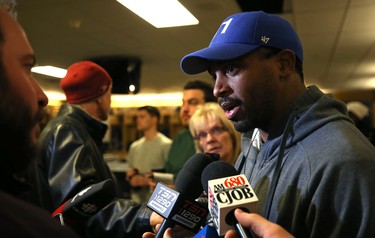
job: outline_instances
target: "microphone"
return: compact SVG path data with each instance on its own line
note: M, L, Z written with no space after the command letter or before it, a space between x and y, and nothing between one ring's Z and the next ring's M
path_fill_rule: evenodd
M255 237L250 229L246 229L239 224L234 215L234 211L237 207L247 212L256 210L258 199L250 185L245 175L241 174L231 165L222 161L215 161L209 165L203 170L201 180L204 190L208 196L208 207L218 234L223 235L234 226L241 238Z
M93 184L82 190L78 193L72 198L68 200L64 203L52 213L52 217L59 219L61 224L76 227L80 225L84 222L90 217L97 213L101 209L107 205L115 196L115 185L111 178L98 183Z
M174 225L178 225L195 233L199 230L205 219L208 213L207 209L194 200L201 195L203 191L203 187L201 186L200 179L203 169L209 164L215 160L208 155L201 153L197 153L190 158L185 164L177 176L175 184L175 190L174 190L160 182L158 183L147 204L148 207L164 218L164 219L155 237L159 238L163 237L165 230L170 227L174 227Z

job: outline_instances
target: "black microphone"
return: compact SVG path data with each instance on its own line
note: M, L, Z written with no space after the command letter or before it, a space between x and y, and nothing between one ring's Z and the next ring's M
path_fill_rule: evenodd
M59 219L62 225L68 225L74 228L83 224L87 219L95 214L113 200L115 196L115 185L111 178L98 183L93 184L82 190L78 193L72 198L68 200L64 203L52 213L52 217Z
M194 200L201 195L203 191L200 180L203 169L209 164L215 160L206 154L198 153L194 155L186 162L176 178L175 186L175 190L159 182L156 187L147 204L148 207L164 218L164 219L156 235L156 238L161 238L167 228L175 226L173 225L178 225L195 233L199 230L205 219L208 213L207 209Z
M234 215L234 209L239 208L247 212L256 210L258 199L250 185L245 175L241 174L231 165L222 161L215 161L207 166L202 173L201 182L204 189L208 196L208 207L218 234L223 235L234 226L241 238L255 237L251 230L244 228L237 220Z

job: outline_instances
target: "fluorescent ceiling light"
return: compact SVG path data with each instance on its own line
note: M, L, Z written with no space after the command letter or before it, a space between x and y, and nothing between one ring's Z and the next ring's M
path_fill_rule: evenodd
M67 70L65 69L60 68L52 66L36 66L31 69L32 72L49 76L58 78L62 78L66 76Z
M122 95L112 94L111 99L111 108L137 108L146 105L150 105L158 107L162 107L169 106L177 107L181 105L182 99L182 92L172 92L174 93L152 94L144 94L126 95ZM62 101L66 100L65 94L61 92L51 91L46 90L45 92L49 100L48 106L61 106Z
M124 95L120 95L112 94L111 99L111 107L127 108L132 107L140 107L146 105L150 105L158 107L163 106L180 106L181 104L182 98L182 94L183 93L179 92L178 93L174 93L152 94L146 94Z
M120 3L151 24L157 28L173 27L177 26L194 25L198 24L199 22L181 3L176 0L116 0Z

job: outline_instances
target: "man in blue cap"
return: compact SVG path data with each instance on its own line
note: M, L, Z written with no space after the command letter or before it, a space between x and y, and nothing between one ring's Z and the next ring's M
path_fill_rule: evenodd
M375 237L375 206L371 205L375 197L375 149L371 144L358 130L347 115L346 105L324 94L315 86L305 87L302 67L303 59L302 45L296 33L290 24L279 16L258 11L235 14L224 20L208 47L185 56L181 62L181 69L188 74L196 74L208 71L215 82L214 95L220 98L220 104L229 119L233 121L236 129L242 133L242 152L235 165L236 169L247 176L259 199L258 208L254 213L242 213L237 210L235 214L239 222L250 228L260 237L363 237ZM260 142L256 147L253 142L258 139L252 135L255 128L260 130ZM226 238L235 236L233 231L226 234Z

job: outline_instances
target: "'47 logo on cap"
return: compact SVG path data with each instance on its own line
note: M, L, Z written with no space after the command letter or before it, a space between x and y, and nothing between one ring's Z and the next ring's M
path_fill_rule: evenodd
M264 44L267 44L270 38L265 36L263 36L262 35L261 40Z

